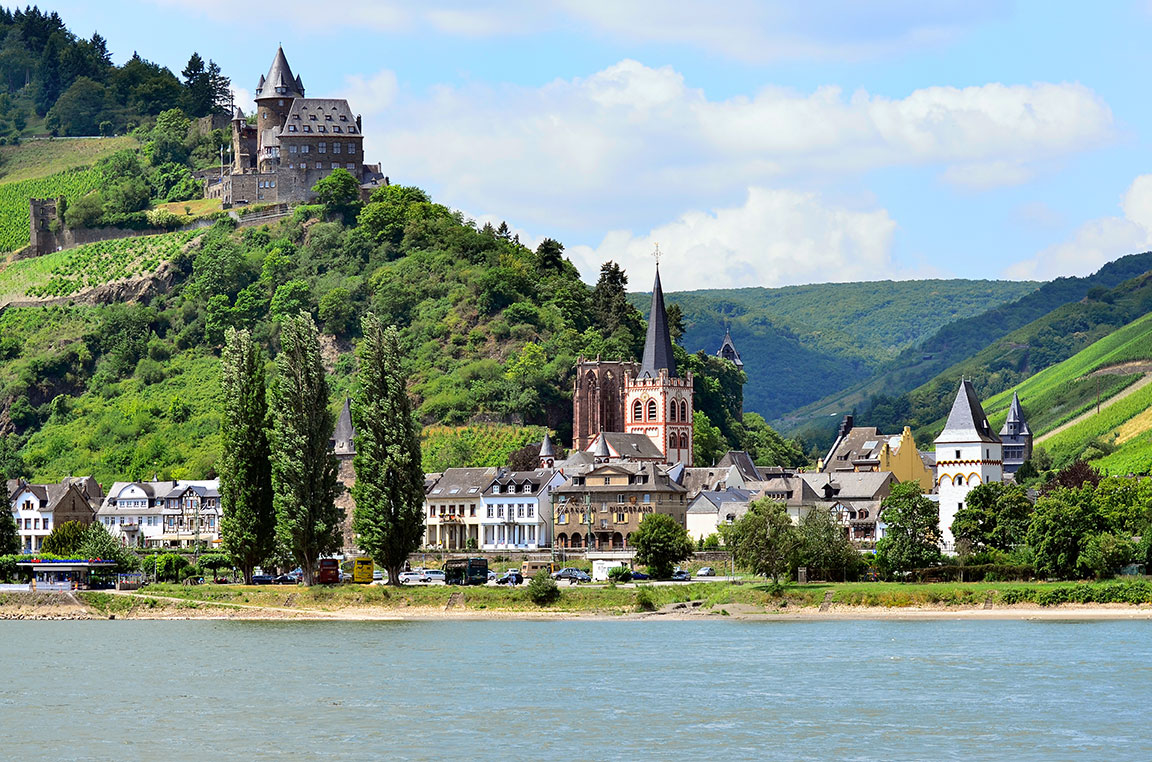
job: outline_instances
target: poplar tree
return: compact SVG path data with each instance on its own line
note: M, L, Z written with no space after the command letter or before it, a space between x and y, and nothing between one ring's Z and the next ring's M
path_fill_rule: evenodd
M20 545L16 524L11 509L11 496L8 489L6 472L0 467L0 555L9 555L19 553Z
M278 537L302 569L305 584L313 584L317 561L321 555L334 552L339 545L343 512L334 502L338 492L338 465L334 454L328 449L335 417L329 408L329 388L321 358L317 329L310 315L300 312L296 317L285 318L281 327L281 349L276 361L276 372L271 388L270 404L272 421L271 446L273 498L277 522L276 531Z
M354 463L356 478L352 491L355 507L353 528L358 536L358 544L379 564L388 570L388 582L398 586L400 571L408 555L419 548L424 529L423 518L424 481L419 440L401 366L400 335L395 325L385 328L379 318L370 313L362 321L363 337L357 349L358 365L351 409L355 435Z
M273 552L275 544L276 515L273 507L270 452L267 429L268 412L266 399L264 355L247 330L228 328L222 359L222 390L224 403L221 430L223 450L219 468L222 514L220 522L222 545L234 564L241 570L246 584L251 584L254 567L264 562Z

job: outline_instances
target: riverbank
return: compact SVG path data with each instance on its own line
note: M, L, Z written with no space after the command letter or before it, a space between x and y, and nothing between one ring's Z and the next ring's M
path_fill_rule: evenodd
M532 602L523 588L419 586L395 588L375 586L260 587L233 585L152 585L138 592L0 593L0 619L198 619L403 621L437 619L689 619L730 618L752 620L824 619L1097 619L1152 618L1152 583L1142 580L1093 583L942 583L930 584L862 583L791 585L775 588L764 584L698 583L679 585L564 586L557 602L543 607Z

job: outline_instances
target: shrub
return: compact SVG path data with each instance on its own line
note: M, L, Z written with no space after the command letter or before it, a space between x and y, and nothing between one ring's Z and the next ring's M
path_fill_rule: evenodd
M617 566L609 569L608 574L609 579L613 582L627 582L631 580L632 575L631 570L624 566Z
M545 570L541 570L532 578L527 587L527 593L530 599L539 606L551 604L560 598L561 592L557 584Z
M652 611L656 608L654 599L648 586L642 586L637 589L636 598L637 611Z

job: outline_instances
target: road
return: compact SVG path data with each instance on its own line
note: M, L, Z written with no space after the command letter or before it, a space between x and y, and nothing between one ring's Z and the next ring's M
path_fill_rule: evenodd
M1102 402L1100 406L1100 411L1104 410L1141 389L1152 382L1152 373L1147 373L1141 379L1127 387L1117 394ZM1034 445L1038 445L1064 431L1092 417L1098 413L1094 405L1093 408L1035 439Z

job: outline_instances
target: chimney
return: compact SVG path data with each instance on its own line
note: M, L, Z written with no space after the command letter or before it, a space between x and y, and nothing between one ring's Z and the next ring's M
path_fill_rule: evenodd
M362 134L362 124L361 115L357 114L356 119L357 131Z

